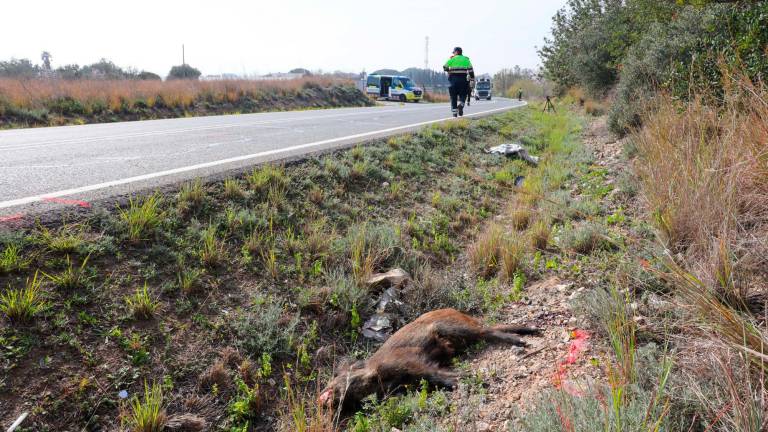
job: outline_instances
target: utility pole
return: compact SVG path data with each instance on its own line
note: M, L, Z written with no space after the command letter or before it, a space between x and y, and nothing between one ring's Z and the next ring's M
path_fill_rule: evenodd
M182 65L185 65L185 47L183 43L182 46Z
M425 36L425 54L424 67L427 71L429 68L429 36Z

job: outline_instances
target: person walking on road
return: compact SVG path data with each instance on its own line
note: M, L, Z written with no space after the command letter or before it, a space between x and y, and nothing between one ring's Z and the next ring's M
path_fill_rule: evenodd
M449 83L449 91L451 102L451 108L454 117L463 116L464 105L468 95L470 86L470 80L474 80L475 76L472 64L469 58L463 55L463 49L457 46L453 51L453 56L448 59L443 68L448 73Z

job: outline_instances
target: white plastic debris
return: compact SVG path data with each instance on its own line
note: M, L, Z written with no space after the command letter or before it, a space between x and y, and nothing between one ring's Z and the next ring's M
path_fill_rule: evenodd
M520 158L524 160L533 165L538 165L539 161L539 158L535 156L531 156L523 146L519 144L502 144L486 150L486 152L492 154L496 154L508 156L515 156Z
M21 425L21 423L25 420L28 415L28 412L23 412L17 419L7 430L7 432L11 432L15 431L16 428Z

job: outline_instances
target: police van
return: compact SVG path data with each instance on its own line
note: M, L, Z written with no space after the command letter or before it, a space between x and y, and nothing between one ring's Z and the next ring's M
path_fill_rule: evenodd
M369 75L367 78L366 89L366 93L371 97L376 99L383 98L387 100L392 100L404 102L418 102L423 98L424 90L416 85L410 77L393 75Z
M492 100L492 84L490 76L486 75L478 77L476 81L474 91L474 96L476 100L484 99L488 100Z

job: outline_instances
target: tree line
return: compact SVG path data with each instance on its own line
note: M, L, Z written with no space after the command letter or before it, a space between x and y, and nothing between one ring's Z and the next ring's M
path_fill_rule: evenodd
M152 72L130 68L122 68L111 61L103 58L96 62L88 65L67 64L55 68L51 67L51 55L44 51L41 56L42 64L36 64L28 59L13 59L0 61L0 77L23 79L48 78L57 78L67 80L96 79L111 80L162 80L161 76ZM187 64L173 66L167 75L167 79L198 79L201 74L199 70Z

